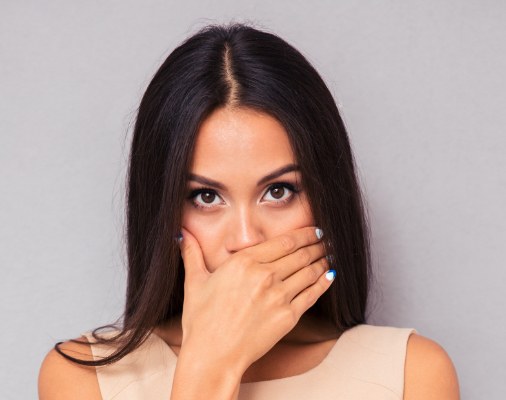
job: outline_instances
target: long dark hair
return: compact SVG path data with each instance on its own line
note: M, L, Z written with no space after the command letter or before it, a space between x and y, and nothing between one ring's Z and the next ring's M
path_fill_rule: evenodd
M188 172L197 133L202 122L218 107L245 107L266 113L277 119L286 130L299 166L315 222L325 233L327 251L334 256L335 281L307 312L330 322L338 333L364 322L371 275L368 225L362 195L355 171L355 165L346 130L333 98L321 77L301 53L278 36L241 24L207 26L189 38L171 53L153 77L141 101L133 133L128 173L127 212L128 280L123 326L112 339L101 338L96 329L93 333L97 342L113 342L118 345L116 351L102 360L90 361L79 360L62 352L57 343L56 350L65 357L80 364L97 366L115 362L136 349L156 326L182 312L184 269L175 238L180 228Z

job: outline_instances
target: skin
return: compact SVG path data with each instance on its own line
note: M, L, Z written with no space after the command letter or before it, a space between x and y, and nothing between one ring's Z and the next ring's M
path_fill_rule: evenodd
M223 108L215 111L202 125L198 135L190 172L194 178L188 182L188 196L183 212L183 228L192 235L200 247L205 266L210 273L214 273L233 255L294 229L310 226L314 224L299 172L290 171L257 185L259 180L282 167L296 163L286 132L279 122L265 114L246 109ZM275 379L301 374L317 366L326 356L338 338L329 326L304 314L292 330L279 340L267 353L251 364L242 376L241 382ZM405 368L405 400L432 399L459 399L459 392L456 371L446 351L435 342L418 334L412 334L408 341ZM48 353L42 365L39 377L39 394L41 400L76 399L101 399L94 368L79 366L64 359L53 350ZM183 340L181 318L176 318L154 330L178 356ZM69 352L78 351L83 358L83 348L69 342L62 347ZM222 187L202 184L202 177L221 183ZM287 182L300 190L296 193L278 183ZM84 356L92 359L89 347L84 349ZM195 194L202 186L206 186L206 192ZM210 381L211 375L205 375ZM232 382L225 385L236 385ZM197 378L190 374L191 379Z
M225 186L224 190L209 186L217 194L205 193L187 201L183 211L183 225L198 241L203 253L206 266L211 273L231 255L240 250L257 244L290 230L313 225L314 223L305 192L293 193L288 189L268 190L271 185L277 182L287 182L299 187L301 180L300 173L296 171L288 172L257 186L258 180L283 167L296 164L287 135L283 127L274 118L248 110L240 110L220 109L211 115L202 125L198 135L190 173L217 181ZM189 191L204 186L196 179L189 182ZM290 200L283 205L283 200Z
M300 172L296 170L280 173L258 185L260 180L286 167L297 164L286 132L280 123L268 115L247 109L234 109L224 108L216 111L202 124L197 139L190 171L192 178L188 183L188 198L183 210L182 226L197 240L201 249L206 268L212 273L232 255L239 251L259 244L293 229L312 226L314 222L307 197L302 185ZM297 325L268 353L249 367L242 377L242 383L278 378L302 373L319 364L335 343L336 335L326 323L303 316ZM182 333L180 321L177 320L155 331L169 343L175 353L179 352ZM285 183L292 185L298 193L283 185ZM203 184L211 180L217 184ZM198 193L203 187L208 191Z

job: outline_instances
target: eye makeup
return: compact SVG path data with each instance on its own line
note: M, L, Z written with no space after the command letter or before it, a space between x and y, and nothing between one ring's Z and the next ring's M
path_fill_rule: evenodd
M187 197L188 201L190 201L192 206L198 209L209 210L224 204L223 200L215 189L203 186L189 190L190 191ZM272 191L278 189L288 190L290 193L288 197L278 199L274 198L274 200L263 200L262 203L270 203L275 207L280 207L289 203L301 192L299 185L284 181L282 182L276 182L269 185L265 191L262 199L270 193L272 198ZM206 204L210 205L202 205L206 202L196 200L200 197L202 200L204 195L209 200L211 196L212 202ZM221 201L215 204L211 204L216 199L221 199Z

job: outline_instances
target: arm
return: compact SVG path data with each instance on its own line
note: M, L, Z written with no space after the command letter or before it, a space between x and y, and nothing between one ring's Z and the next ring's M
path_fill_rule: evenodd
M171 400L191 400L204 398L212 400L237 400L242 374L295 326L302 314L309 309L329 287L336 273L327 274L329 266L325 254L325 248L321 241L323 232L315 227L303 227L234 253L213 272L209 271L205 263L202 250L196 238L186 229L182 228L181 254L185 270L183 313L181 318L183 336L172 387Z
M238 363L227 363L226 360L217 360L213 362L209 362L209 358L204 356L202 352L194 347L187 345L182 347L178 357L172 388L170 400L199 400L204 397L209 400L236 400L238 396L240 384L243 372L237 367Z
M459 400L460 398L457 374L454 366L450 358L444 349L437 343L425 337L415 334L411 334L408 340L405 368L404 400L423 400L427 399L438 400Z
M39 374L38 381L39 400L62 400L66 399L83 400L102 400L98 383L95 367L83 366L70 361L64 358L53 349L46 356L42 363ZM81 345L71 342L66 342L60 347L64 352L72 356L87 360L93 360L90 345Z
M194 354L202 354L197 351L183 350L179 353L172 388L171 400L185 400L202 399L202 393L206 393L205 398L211 400L237 400L242 373L238 371L234 373L232 367L225 367L224 363L217 362L211 365L208 361L202 362L202 357L193 357ZM42 363L39 373L38 382L39 400L102 400L95 367L83 366L70 361L64 358L53 349L46 356ZM61 347L65 353L86 360L93 360L90 345L81 345L71 342L66 342ZM221 365L217 368L213 365Z

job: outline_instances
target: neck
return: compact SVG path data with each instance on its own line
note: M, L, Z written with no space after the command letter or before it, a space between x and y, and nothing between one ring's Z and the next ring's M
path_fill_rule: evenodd
M281 343L302 344L316 343L337 338L339 335L335 328L329 323L311 315L307 314L303 314L294 328L285 335L280 341ZM169 344L175 346L180 347L182 340L181 314L155 328L154 332L165 340Z

